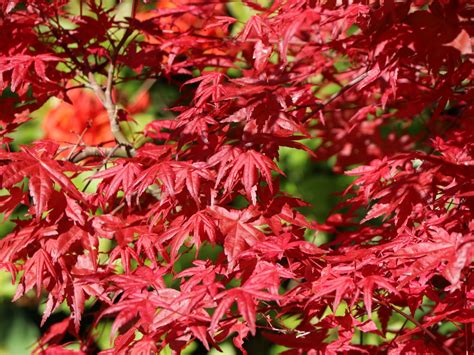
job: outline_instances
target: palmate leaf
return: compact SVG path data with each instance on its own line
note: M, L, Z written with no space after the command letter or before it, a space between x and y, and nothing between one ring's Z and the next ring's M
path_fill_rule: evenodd
M255 335L256 331L256 298L269 301L277 299L280 297L266 293L238 287L231 290L220 293L216 298L221 299L218 306L216 307L215 312L212 317L212 320L210 324L210 333L214 332L218 323L221 319L228 311L233 303L236 301L239 312L246 322L251 334Z
M131 205L132 187L135 183L137 177L142 170L141 164L127 161L122 161L122 162L111 168L99 172L90 177L93 179L103 179L98 188L99 193L104 196L105 202L115 196L119 190L124 191L127 204Z
M468 265L474 252L472 237L470 241L463 243L463 239L461 235L457 233L448 233L445 229L438 227L432 227L431 235L434 240L406 246L399 250L394 256L411 263L410 267L411 275L401 276L401 287L411 280L422 275L431 274L439 271L439 264L447 263L440 273L451 283L453 289L458 288L461 275L463 268Z
M6 221L14 211L17 206L21 203L27 204L26 203L25 193L19 188L14 187L9 189L9 195L4 196L0 196L0 213L4 213L3 218Z
M142 171L135 180L133 188L136 192L138 196L142 195L146 190L150 186L158 182L162 187L162 191L165 191L167 195L173 197L176 193L175 185L176 181L176 175L171 162L163 162L154 165Z
M185 192L193 199L198 207L201 205L201 199L208 200L209 193L205 194L201 192L202 181L214 181L214 174L206 168L209 166L203 162L192 163L167 161L158 163L147 168L138 173L133 185L126 194L129 196L133 194L140 196L153 184L159 184L163 201L167 198L176 199L178 194Z
M0 167L0 172L2 175L2 187L10 188L21 182L25 177L29 178L29 191L34 202L36 219L41 218L43 212L48 211L48 206L54 187L55 182L61 187L63 192L68 194L77 200L82 201L83 197L72 182L65 172L69 171L76 172L80 170L77 167L70 165L61 166L59 162L48 157L41 153L24 147L22 152L14 153L4 153L0 154L0 158L9 161L9 164Z
M206 240L213 244L215 244L217 240L217 228L215 223L206 211L199 211L191 216L186 222L181 219L176 219L169 229L162 235L158 237L159 243L164 243L170 241L171 249L171 256L172 260L175 260L181 246L185 243L186 239L191 238L196 248L197 252L200 248L202 241Z
M10 87L13 92L18 91L21 93L25 92L28 84L31 79L28 73L31 67L33 67L38 77L44 81L50 81L46 74L46 63L62 61L60 58L51 54L40 54L36 55L18 54L18 55L6 57L0 56L0 88L5 89L4 77L5 73L11 71L11 80Z
M209 73L200 77L189 80L184 84L191 84L199 82L199 85L196 91L196 106L200 107L204 105L206 101L210 101L211 98L214 103L220 101L221 97L225 96L226 92L223 83L225 76L220 73Z
M224 193L231 193L239 182L242 184L246 193L247 198L252 204L256 205L256 191L259 184L259 174L267 184L272 192L274 188L272 180L272 170L282 174L284 174L271 159L263 154L253 150L243 151L239 148L224 146L219 152L212 157L209 161L210 165L215 165L219 164L219 169L217 175L216 185L227 175L224 185Z
M47 205L52 193L53 187L51 181L48 177L43 169L40 169L37 175L32 176L29 181L29 191L33 199L33 202L35 206L35 213L37 218L41 218L42 213L47 210Z
M246 0L237 5L219 1L194 0L129 2L48 0L22 2L0 1L0 6L0 83L2 94L0 118L0 211L10 217L12 232L0 240L0 266L18 278L16 300L26 292L47 299L42 322L56 322L63 312L55 312L63 304L72 314L45 333L35 353L77 353L90 354L181 352L190 344L200 343L210 351L229 338L244 355L256 343L246 341L265 329L271 342L289 347L288 354L347 353L470 353L471 338L473 273L474 133L472 129L474 66L472 54L473 11L469 1L266 1ZM149 90L152 121L143 132L123 132L136 100ZM68 101L72 90L87 90L98 114L84 115L53 108L56 99ZM43 128L60 143L38 141L21 148L29 114L37 120L47 112ZM333 211L327 208L331 180L345 171L355 179ZM310 154L289 167L280 157L281 147L303 149ZM112 325L111 349L105 349L95 335L104 322ZM100 181L80 193L75 186L82 171ZM289 192L314 195L315 207L289 196ZM91 139L97 131L109 136L98 147ZM318 224L304 217L311 208L317 211ZM250 9L252 17L233 13L238 6ZM91 113L91 100L78 105L79 110ZM291 170L286 183L280 184L285 169ZM140 109L146 109L148 100L140 100ZM318 183L322 174L328 190Z
M219 221L219 228L224 238L224 251L229 262L229 268L233 268L236 259L242 252L263 239L264 235L261 231L256 228L252 222L258 215L257 211L249 209L244 211L230 210L220 207L215 207L211 210L211 214Z
M25 273L21 281L14 299L15 300L36 286L36 294L39 299L43 286L48 286L49 282L56 279L58 276L50 256L46 252L44 249L39 249L27 262L24 267Z
M388 280L381 276L376 275L372 275L364 278L362 284L364 295L364 306L366 307L369 318L372 318L372 305L373 293L375 286L379 286L379 287L391 292L394 294L399 294L395 287L390 284Z

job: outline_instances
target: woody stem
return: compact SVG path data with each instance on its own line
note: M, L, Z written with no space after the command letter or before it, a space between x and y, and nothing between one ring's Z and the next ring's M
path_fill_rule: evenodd
M88 146L83 149L79 152L71 157L69 160L76 163L93 156L106 158L106 157L110 158L114 157L115 158L123 158L132 157L136 154L134 149L130 149L129 147L121 146L111 147L113 148L107 147L100 147Z
M118 119L118 107L114 102L112 96L113 79L114 71L114 67L111 63L108 69L107 80L105 90L98 84L92 72L89 72L88 77L90 86L106 110L108 115L109 120L112 134L119 145L124 146L128 150L133 151L132 145L123 133L120 126Z

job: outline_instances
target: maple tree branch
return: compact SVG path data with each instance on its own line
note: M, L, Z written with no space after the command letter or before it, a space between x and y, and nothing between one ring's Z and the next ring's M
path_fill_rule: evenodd
M405 318L405 320L401 327L397 330L393 338L388 345L389 348L396 340L403 330L407 324L409 320L410 319Z
M117 106L114 102L112 96L113 79L114 71L114 65L110 64L108 71L106 85L105 90L97 83L92 72L89 72L88 75L90 86L103 105L107 112L110 124L112 134L119 145L125 146L128 150L133 151L132 145L121 130L120 125L118 121L118 110Z
M473 353L474 351L474 343L472 335L472 330L473 332L474 325L468 322L464 324L464 328L463 329L464 333L464 337L465 347L466 354ZM466 310L470 309L467 298L465 298L464 303ZM468 286L466 283L463 288L466 295L467 295L469 291ZM469 271L467 276L466 274L466 280L469 280L470 278L471 271Z
M339 91L335 93L329 98L322 103L322 107L324 107L328 105L346 92L350 89L358 84L368 76L368 72L365 72L360 75L347 84L342 87Z
M438 341L437 337L429 330L425 327L422 324L409 314L406 313L393 306L389 303L383 300L380 300L374 297L373 296L374 301L375 301L380 304L391 309L397 313L413 323L422 331L429 337L444 350L446 354L451 355L453 355L453 352L442 343Z
M123 158L132 157L136 154L134 150L128 149L128 147L123 146L118 146L114 147L110 148L111 147L100 147L88 146L70 158L69 160L76 163L88 158L96 156L97 157L112 158L110 157Z
M297 109L306 107L310 108L315 107L315 110L307 114L307 118L311 117L316 113L326 108L330 104L349 90L358 84L368 76L368 72L365 72L360 75L351 81L347 84L341 87L341 89L323 102L318 102L306 105L300 105Z
M67 157L67 160L71 160L71 159L79 146L83 140L83 138L85 134L90 127L90 123L88 123L86 127L79 136L77 141L69 153Z

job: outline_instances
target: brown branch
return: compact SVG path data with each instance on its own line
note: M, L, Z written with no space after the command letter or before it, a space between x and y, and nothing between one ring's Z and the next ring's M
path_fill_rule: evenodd
M107 112L110 124L112 134L119 145L125 146L128 150L133 151L132 145L125 136L122 131L119 124L118 119L118 110L117 105L113 102L112 93L113 79L114 71L114 67L111 63L109 66L106 85L105 90L97 83L92 72L88 74L90 86L103 105Z
M80 135L77 141L73 147L70 151L66 159L67 160L71 160L78 147L79 147L83 140L83 138L85 134L90 127L90 122L89 122L86 127Z
M360 75L344 86L336 93L322 103L322 107L324 107L328 105L338 98L339 97L358 84L368 76L368 72L364 72L364 73Z
M464 332L465 350L466 354L470 354L474 353L474 342L473 338L472 333L474 326L473 324L468 322L464 324ZM464 306L468 312L470 308L468 303L467 296L464 300ZM464 287L464 294L467 295L469 291L467 282L466 284L465 282L463 289ZM470 270L466 276L466 280L469 280L471 276L471 272Z
M113 158L111 157L122 158L133 157L136 153L134 149L129 149L129 147L121 146L111 147L113 148L107 147L98 147L88 146L70 158L71 161L76 163L81 161L90 157L94 157Z
M316 113L324 109L334 101L341 96L358 84L368 76L368 72L365 72L360 75L345 85L341 87L341 89L323 102L318 102L305 105L301 105L291 110L292 111L303 108L315 108L313 111L306 114L306 118L312 117Z
M430 338L443 349L445 353L449 355L453 355L453 352L442 343L441 343L435 335L428 329L422 324L409 314L405 313L389 303L383 300L380 300L374 297L373 296L374 301L375 301L380 304L391 309L397 313L413 323Z

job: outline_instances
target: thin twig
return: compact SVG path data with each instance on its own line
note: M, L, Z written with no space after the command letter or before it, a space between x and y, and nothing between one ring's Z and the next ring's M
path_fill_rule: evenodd
M453 355L453 352L442 343L438 340L438 339L430 330L425 327L418 321L415 318L408 314L391 305L391 304L383 300L380 300L374 297L373 296L374 301L375 301L380 304L391 309L413 323L422 331L429 337L444 350L446 354L451 355Z
M136 154L134 150L126 149L128 148L120 145L112 148L108 147L98 147L90 146L86 147L82 150L68 159L76 163L88 158L91 157L118 158L118 157L125 158L133 156Z
M308 119L316 113L326 108L330 104L349 90L358 84L368 76L368 72L364 72L364 73L360 75L347 84L343 86L340 90L324 101L322 102L318 102L306 105L299 106L292 111L305 107L310 108L314 108L316 109L306 115Z
M465 347L465 351L466 355L474 353L474 341L472 337L472 333L473 325L469 322L464 324L464 333ZM467 310L471 309L470 308L466 298L465 297L464 303ZM466 296L468 292L468 288L467 284L464 284L464 293ZM471 271L466 277L467 280L469 280Z
M389 342L388 346L390 349L390 347L393 343L398 337L401 333L407 324L409 320L406 317L405 320L401 327L397 330L395 334L393 339Z
M90 123L88 123L86 127L82 132L78 138L77 141L69 153L66 159L67 160L71 160L71 159L76 151L76 149L80 146L83 141L83 138L85 134L90 127Z
M109 153L107 155L100 166L100 167L97 168L97 172L98 171L101 169L106 166L106 165L112 156L113 157L116 152L119 148L124 148L118 145L112 148L103 148L106 149L110 149ZM92 179L89 179L85 186L83 187L82 192L85 192L92 181ZM98 148L96 147L90 147L93 148Z
M328 105L340 96L359 83L364 79L367 77L368 73L364 71L364 73L360 75L350 82L344 86L336 93L332 95L332 96L322 103L322 107L324 107Z
M132 151L131 144L125 136L122 131L119 124L118 119L118 110L117 105L113 102L112 93L113 79L114 71L114 67L111 63L109 66L106 85L105 92L102 88L96 81L92 72L88 74L90 86L103 105L107 112L109 120L112 133L114 137L118 144L127 147Z

